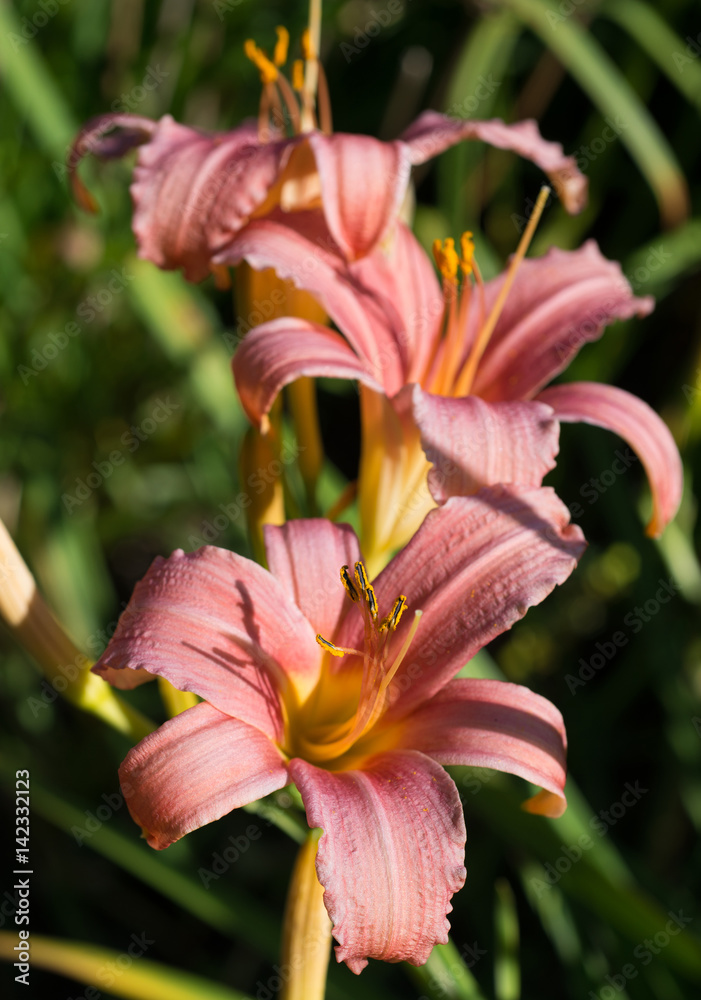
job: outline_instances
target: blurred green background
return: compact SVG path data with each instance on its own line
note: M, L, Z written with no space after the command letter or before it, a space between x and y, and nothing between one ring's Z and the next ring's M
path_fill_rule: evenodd
M691 0L654 5L633 0L487 0L479 5L448 0L325 0L322 56L330 82L335 128L392 138L426 106L469 117L537 118L543 134L574 154L590 181L590 206L574 220L553 203L542 221L531 254L596 238L606 256L621 260L636 293L658 298L650 318L617 325L583 351L565 376L612 382L643 397L667 419L684 457L687 487L682 511L659 545L643 537L647 489L638 462L625 475L608 475L623 443L602 430L565 426L553 485L577 514L590 548L572 578L467 669L525 683L550 698L565 715L570 742L570 809L560 821L521 814L522 783L489 772L454 769L466 812L468 883L453 901L453 952L437 949L426 970L372 964L359 979L334 966L327 995L332 998L613 998L673 1000L700 996L701 634L697 626L701 591L694 481L701 462L701 180L701 11ZM228 369L237 315L229 293L187 283L136 259L130 226L129 163L84 166L102 209L95 219L79 213L66 191L64 163L68 144L81 121L111 108L176 119L206 128L229 128L258 111L259 81L242 48L248 36L270 50L276 24L286 24L296 45L307 19L304 3L210 0L0 0L0 408L0 514L77 645L98 656L134 586L156 554L190 548L238 493L237 456L246 426ZM144 958L193 973L230 988L215 995L200 984L191 996L274 996L282 908L300 826L294 802L282 792L261 816L240 810L158 855L146 847L119 798L116 769L129 746L125 739L55 697L24 652L2 633L0 772L6 841L1 890L11 892L11 808L15 768L32 770L32 932L126 952L134 934L149 938ZM418 171L415 229L423 242L473 229L482 270L492 275L513 249L542 179L535 168L511 155L469 143ZM328 505L354 472L358 453L355 388L325 382L318 392L329 452L320 497ZM33 969L32 997L83 997L77 963L71 980ZM248 553L243 519L226 515L215 542ZM165 716L151 684L130 698L154 718ZM128 996L126 972L99 987L104 996ZM694 921L671 937L665 927L680 912ZM292 467L289 488L304 509L299 477ZM231 846L224 872L213 878L215 858ZM8 908L0 906L0 929L14 931ZM117 468L107 462L116 449L125 457ZM7 964L0 974L18 992Z

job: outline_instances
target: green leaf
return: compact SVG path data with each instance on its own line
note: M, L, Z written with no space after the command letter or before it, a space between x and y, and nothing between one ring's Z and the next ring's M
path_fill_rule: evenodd
M599 12L617 23L627 31L667 77L687 99L701 110L701 67L696 56L689 56L686 52L686 42L679 37L655 9L641 0L608 0L599 7Z
M514 895L510 885L506 879L499 879L495 886L496 897L495 918L495 936L496 950L494 976L496 1000L519 1000L521 988L521 981L519 961L519 928L518 917Z
M405 965L405 968L411 977L428 996L437 1000L485 1000L484 996L458 948L451 939L447 944L435 945L425 965L421 967Z
M63 167L65 163L67 147L78 128L67 106L63 100L58 84L51 76L40 56L37 47L22 36L22 26L9 4L2 2L0 6L0 74L13 101L19 110L23 114L41 146Z
M101 991L108 990L111 995L128 1000L249 1000L244 994L179 969L175 969L142 957L134 957L142 947L148 948L146 936L129 943L132 951L119 952L87 943L66 941L37 935L31 932L31 966L45 969L78 981ZM15 962L18 954L13 950L18 942L17 933L0 932L0 959Z

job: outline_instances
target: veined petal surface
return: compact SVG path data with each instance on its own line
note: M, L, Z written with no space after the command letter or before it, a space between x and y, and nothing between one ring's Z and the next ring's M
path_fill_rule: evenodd
M130 812L135 821L146 833L149 846L162 850L186 834L225 815L233 809L256 800L284 786L289 780L281 754L272 741L258 729L219 711L204 701L169 720L131 750L120 767L120 782Z
M318 847L317 873L324 890L324 902L335 929L337 961L344 961L357 974L366 966L368 958L424 964L434 944L448 941L450 897L463 886L466 875L464 864L465 827L460 799L452 779L431 758L412 750L381 753L367 760L361 769L342 772L325 771L297 758L290 761L289 772L303 797L309 825L325 830Z
M453 679L437 694L400 723L397 728L401 734L396 748L410 747L426 754L442 764L492 768L517 775L553 793L560 809L550 815L561 814L565 807L564 787L566 778L566 734L561 714L550 701L522 686L502 681L475 679Z
M145 668L154 674L166 677L177 689L196 693L224 713L252 724L275 740L282 737L280 694L303 699L317 682L322 653L315 641L315 631L280 583L259 565L234 553L208 546L191 553L175 552L169 559L157 558L137 586L108 647L94 669L99 674L103 666L126 669Z
M559 445L559 426L550 408L531 402L504 402L488 403L477 397L449 398L425 393L416 384L413 388L413 415L421 434L422 445L428 459L433 465L428 475L428 485L437 503L443 503L451 496L467 496L484 487L502 483L515 483L527 486L539 486L547 472L554 468Z
M215 248L230 240L268 195L293 147L294 140L259 144L256 123L246 123L227 133L210 134L179 124L166 114L159 122L149 142L140 148L131 189L134 205L133 228L141 255L163 269L181 268L189 281L200 281L210 273L210 261Z
M286 385L302 376L319 376L359 380L378 392L382 391L365 364L351 349L340 335L323 326L293 317L284 317L258 326L248 333L234 356L233 369L236 386L243 407L252 423L258 426L265 426L265 418L280 390Z
M509 125L499 119L483 120L467 120L452 118L434 111L425 111L399 138L410 147L412 164L420 164L459 142L472 139L480 140L498 148L510 150L533 162L545 172L553 184L568 212L575 215L586 205L588 180L578 169L574 156L565 156L561 144L543 139L535 120L525 120Z
M369 136L338 133L327 136L319 132L310 134L308 140L314 153L320 180L323 208L331 234L345 255L351 260L366 254L375 248L387 233L399 212L409 179L411 164L408 152L403 143L381 141Z
M340 621L351 605L340 580L340 570L345 564L352 568L360 558L359 543L354 531L349 525L332 523L324 518L288 521L284 526L265 525L264 533L269 570L280 582L314 628L326 638L332 639Z
M645 531L652 537L658 537L675 514L680 504L683 488L683 471L680 455L669 429L657 414L641 399L619 388L603 384L582 382L558 385L545 390L538 398L552 407L558 420L565 422L584 422L613 431L626 441L637 454L643 464L649 480L653 499L653 515Z
M254 220L214 256L214 263L235 265L244 258L254 269L274 268L279 277L312 294L321 304L363 363L365 368L390 395L396 392L404 382L407 366L407 353L402 321L394 303L375 287L366 288L355 276L354 267L346 262L325 226L321 212L296 212L285 215L277 210L265 218Z
M567 366L583 345L601 336L605 326L619 319L647 315L655 305L652 297L636 298L622 272L620 265L603 257L594 241L589 241L576 251L564 251L554 247L541 258L524 260L518 270L504 307L477 371L472 392L489 401L530 398ZM505 273L485 285L486 310L488 314L505 280Z
M388 721L403 717L440 690L478 650L507 629L569 576L586 546L580 527L569 524L569 512L551 489L503 485L487 488L470 497L452 497L442 506L430 512L412 540L379 575L373 584L380 609L391 608L399 593L407 596L408 607L391 642L398 651L411 628L415 610L423 613L416 635L389 689L391 704L385 717ZM358 620L349 616L341 627L338 644L355 649L360 640Z

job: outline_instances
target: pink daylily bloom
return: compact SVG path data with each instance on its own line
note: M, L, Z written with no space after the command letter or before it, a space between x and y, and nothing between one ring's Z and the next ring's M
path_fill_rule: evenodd
M252 222L217 259L234 263L245 258L253 268L274 267L280 276L314 293L342 334L303 320L276 319L250 332L234 357L234 376L243 405L252 423L265 428L268 410L282 386L305 374L357 379L361 384L361 414L364 435L359 486L365 552L388 554L410 537L433 500L425 487L427 466L421 444L433 462L442 448L443 462L460 464L462 481L452 473L449 495L502 481L537 484L553 464L558 445L547 427L551 419L592 421L619 433L640 456L650 479L655 511L647 531L657 536L678 509L682 485L681 461L669 430L646 404L626 392L592 384L543 390L587 341L596 340L611 321L649 314L654 300L635 297L618 264L604 258L593 240L574 252L552 249L542 258L524 260L514 275L505 273L481 286L443 278L443 290L425 253L405 225L397 224L391 245L350 264L330 242L272 217Z
M118 157L139 146L131 191L134 205L133 228L141 255L163 269L182 269L188 281L201 281L211 272L213 259L222 254L233 238L252 219L265 217L275 209L284 214L304 212L321 215L337 250L350 261L372 252L392 230L405 195L412 168L461 140L478 139L504 149L512 149L544 169L569 212L580 212L586 200L586 181L572 157L565 156L560 145L542 138L533 120L508 125L498 119L487 121L457 120L431 111L423 113L399 139L386 143L369 136L312 131L287 137L269 129L261 132L255 122L246 122L229 132L211 133L179 124L168 114L156 122L138 115L106 114L88 121L74 141L69 161L74 193L81 207L94 212L96 204L78 176L77 165L89 151L102 160Z
M323 828L316 869L337 940L337 958L359 973L370 957L423 964L436 942L446 942L451 897L464 883L465 828L458 791L441 764L473 764L514 773L543 789L525 804L529 811L558 816L564 808L566 737L560 712L543 698L514 683L452 678L486 642L503 632L568 577L585 546L579 529L569 524L569 512L549 488L496 487L468 497L454 497L430 514L411 542L370 585L353 530L322 519L265 528L269 571L239 555L213 547L157 559L138 586L96 671L129 688L131 673L144 669L205 700L167 722L130 751L119 771L129 809L151 846L161 850L189 832L294 780L301 793L310 826Z

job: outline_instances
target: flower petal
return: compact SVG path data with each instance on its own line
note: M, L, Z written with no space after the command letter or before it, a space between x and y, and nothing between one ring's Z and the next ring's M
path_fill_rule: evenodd
M345 524L336 525L325 519L292 520L281 526L265 525L264 533L269 569L281 583L314 628L326 638L332 639L342 615L350 604L340 578L340 568L344 565L353 566L360 557L358 540L352 528Z
M382 387L375 381L362 360L358 358L341 336L327 328L295 317L285 317L258 326L248 333L236 353L233 362L233 370L237 389L244 409L252 423L265 428L267 415L280 389L301 376L324 376L334 378L356 379L381 393Z
M428 459L433 465L428 476L429 488L437 503L444 503L448 497L473 494L483 487L503 483L516 483L526 486L540 486L545 475L554 467L558 448L559 426L550 409L532 402L507 402L487 403L477 397L449 398L428 394L415 385L413 389L413 416L421 432L422 445Z
M431 261L409 228L401 222L397 222L393 235L387 248L382 248L350 265L350 269L363 289L384 300L388 300L399 314L401 335L400 342L404 348L407 382L418 380L423 374L434 351L436 339L440 336L440 325L444 310L444 298Z
M574 157L564 155L561 144L548 141L542 137L535 120L525 120L509 125L499 119L483 120L465 120L446 116L434 111L425 111L399 138L409 146L412 164L420 164L459 142L470 139L480 140L498 148L512 150L542 168L553 184L567 211L572 214L580 213L586 203L588 181L578 168Z
M384 388L388 394L394 394L405 381L406 353L402 322L393 303L374 288L366 289L340 254L323 223L323 218L319 212L297 212L284 216L279 212L273 212L265 219L254 220L232 241L214 257L215 263L235 265L244 258L254 269L274 268L279 277L312 294L321 304L355 351L364 362L366 368Z
M683 487L683 473L680 455L669 429L657 414L641 399L616 387L595 383L582 382L565 384L551 387L540 394L539 399L553 407L557 419L563 422L584 422L611 430L625 440L641 459L650 483L653 500L653 515L646 529L648 535L658 537L675 514L680 504Z
M315 157L321 185L323 207L330 231L341 250L351 260L367 254L379 244L398 215L410 176L411 164L408 151L402 142L383 142L369 136L344 134L325 135L313 132L307 137Z
M519 399L530 398L564 368L584 344L599 337L605 326L618 319L647 315L655 305L651 297L636 299L618 264L603 257L594 241L589 241L573 252L552 248L543 258L526 260L521 264L496 327L478 369L472 392L488 400ZM486 285L486 309L487 315L505 280L504 274Z
M165 848L186 834L221 817L236 808L256 800L284 786L289 780L280 752L268 737L252 726L219 711L204 701L169 720L130 751L119 769L121 786L132 817L145 832L150 846L159 850Z
M451 497L443 506L429 512L417 534L373 582L381 614L391 607L399 594L407 595L408 608L394 636L389 657L402 646L417 610L424 612L415 638L390 687L391 704L386 718L400 718L437 693L480 648L511 626L569 576L586 546L580 528L569 524L569 511L550 488L527 488L503 485L483 489L472 497ZM341 628L338 644L354 649L360 641L356 616L348 617Z
M354 973L360 973L371 957L393 962L405 960L419 966L427 960L433 945L448 941L450 897L464 885L466 872L463 864L466 835L460 800L451 778L433 761L416 751L381 753L368 760L361 771L328 772L299 759L291 760L288 771L302 794L310 826L324 828L318 847L317 873L324 890L324 902L334 926L337 961L344 961Z
M322 652L315 641L315 632L279 582L272 575L252 561L225 550L208 546L186 555L179 549L169 559L157 558L137 586L106 651L93 669L99 674L104 666L126 669L145 668L157 675L166 677L177 689L196 693L223 712L257 727L273 739L281 739L282 725L279 692L287 694L290 683L299 697L305 697L317 681Z
M409 747L419 750L444 765L467 765L490 768L515 774L549 791L559 802L558 816L565 808L564 788L566 777L566 734L561 714L551 702L523 686L496 680L456 679L451 681L432 699L420 707L396 727L402 733L396 748Z
M114 113L94 117L84 124L73 142L67 161L73 195L77 203L87 212L97 212L97 203L83 183L77 172L77 167L84 156L90 152L101 160L119 158L132 149L148 141L157 127L157 123L145 117L130 114Z
M167 114L160 121L148 144L140 149L131 189L134 205L133 227L141 256L166 269L182 268L188 281L200 281L210 273L210 259L216 249L232 237L265 199L289 156L294 141L259 144L256 123L246 123L227 133L207 134L177 123Z

